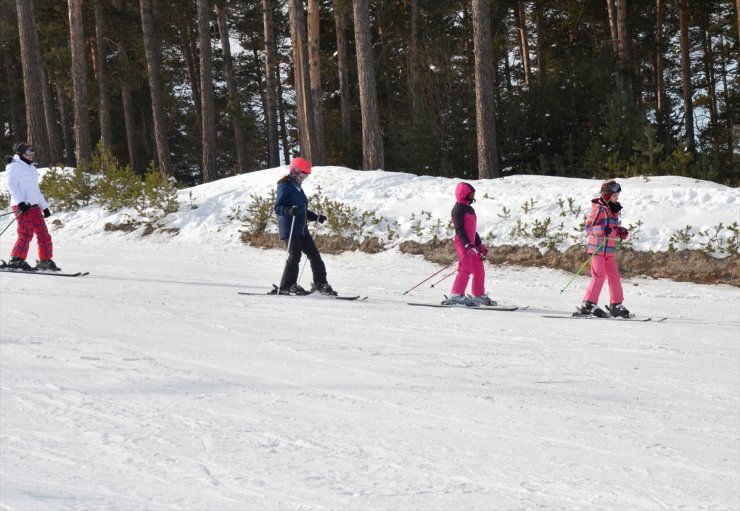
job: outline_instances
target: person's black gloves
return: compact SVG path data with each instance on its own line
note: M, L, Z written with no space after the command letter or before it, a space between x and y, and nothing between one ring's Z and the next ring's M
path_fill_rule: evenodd
M296 206L292 206L290 210L290 214L293 216L296 216L299 210L300 209Z
M52 214L48 208L45 208L43 211L44 218L49 218L51 215Z
M609 226L605 226L604 229L604 235L605 237L609 237L609 236L612 231L612 230Z
M23 213L27 212L30 209L31 205L25 202L21 202L19 203L18 204L18 209Z
M323 223L322 224L327 220L327 217L324 215L319 215L317 219L319 223Z

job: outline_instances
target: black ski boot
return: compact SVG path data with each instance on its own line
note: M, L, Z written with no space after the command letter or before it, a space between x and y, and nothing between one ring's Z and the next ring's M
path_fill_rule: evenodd
M578 309L579 312L575 314L578 314L588 316L592 315L601 318L605 318L607 315L605 311L598 307L598 305L590 301L585 301Z
M61 271L61 268L58 267L52 259L44 259L46 260L37 261L36 269L44 271Z
M337 296L337 292L333 290L330 284L326 283L318 284L312 283L312 292L318 292L323 295L333 296Z
M12 257L10 261L8 262L7 267L13 269L25 271L34 271L34 268L29 265L25 260L19 257Z
M612 317L617 317L628 318L633 316L627 308L620 303L616 304L611 304L607 308Z
M288 293L290 294L297 295L301 296L310 294L310 292L306 291L304 288L297 284L292 284L288 289Z

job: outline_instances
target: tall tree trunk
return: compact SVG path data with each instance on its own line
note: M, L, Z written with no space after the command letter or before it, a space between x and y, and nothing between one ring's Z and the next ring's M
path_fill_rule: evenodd
M59 113L59 118L62 130L63 150L63 155L65 163L70 166L75 166L74 149L74 136L72 128L72 123L70 119L67 97L62 87L61 80L57 80L55 84L55 88L57 100L57 106Z
M301 156L313 162L315 147L315 136L312 97L310 91L309 69L307 51L306 23L302 0L288 0L288 9L290 24L290 29L293 57L295 88L298 132Z
M43 165L49 163L48 138L45 120L42 86L41 60L38 45L34 8L32 0L16 0L16 8L18 23L26 112L26 125L27 135L18 134L18 141L24 139L34 146L36 161Z
M664 44L665 0L656 0L656 33L655 37L656 45L655 70L654 80L655 84L656 106L656 115L658 123L662 130L666 128L665 124L666 122L665 88L664 81L664 55L665 49Z
M384 155L383 142L379 119L375 74L373 64L369 9L367 0L353 0L354 29L357 58L358 76L362 123L363 165L364 170L380 169L384 168Z
M346 39L346 21L347 17L343 7L338 0L332 0L333 4L335 21L335 28L337 43L338 71L340 100L340 115L341 131L346 143L351 135L351 122L349 98L349 81Z
M531 79L531 74L529 52L529 45L526 24L526 14L523 1L519 0L514 8L515 16L518 28L520 52L522 59L525 86L529 86Z
M630 30L628 24L627 0L616 0L617 14L618 60L617 58L618 70L624 91L626 92L629 104L633 98L631 87L631 43Z
M41 69L42 81L42 93L44 100L44 113L48 139L49 140L48 151L49 164L56 164L62 162L62 140L59 132L55 110L54 100L50 83L45 69L42 65Z
M690 43L688 29L689 22L687 8L687 0L679 0L680 45L683 82L683 90L684 112L685 133L687 149L691 154L695 152L694 128L692 90L692 79L690 55Z
M612 47L615 57L617 57L619 53L619 42L617 14L616 0L606 0L607 6L607 11L610 30L611 39Z
M213 76L211 52L210 19L209 15L210 11L209 0L197 0L198 26L200 53L200 78L202 121L201 137L202 143L202 175L204 183L211 182L217 179L216 159L216 143L215 110L213 84Z
M733 142L734 138L734 131L736 124L728 117L726 125L727 158L731 166L734 164L734 149L735 147ZM729 105L731 101L731 92L728 84L727 55L723 52L720 57L723 88L723 93L725 100L725 105ZM724 47L724 36L721 35L720 45Z
M419 71L419 55L418 32L418 11L417 0L404 0L404 4L406 8L407 55L407 59L409 94L411 99L412 121L416 123L420 122L422 101L421 96L421 89Z
M12 125L10 127L10 134L13 140L19 140L25 137L22 134L24 128L23 113L21 102L18 100L20 95L17 88L19 82L17 76L10 51L7 47L3 49L4 66L6 75L6 84L8 89L9 103L11 114Z
M275 65L275 74L277 90L277 103L279 118L279 132L283 154L283 162L286 163L290 161L290 148L285 111L285 103L282 92L282 83L280 69L279 53Z
M710 137L713 151L718 154L719 152L719 125L716 89L716 77L714 71L714 64L715 58L712 46L711 36L708 32L709 20L707 22L703 24L702 33L703 60L706 84L707 97L710 116L709 123Z
M68 0L69 12L70 47L72 62L74 121L74 126L76 145L77 164L89 162L92 155L92 147L90 129L87 82L84 38L81 0Z
M272 12L272 4L271 0L262 0L264 37L265 45L265 57L264 61L265 69L265 119L267 135L268 168L276 167L280 164L279 151L277 105L277 94L276 66L277 58L274 37L274 28Z
M241 108L236 80L234 74L225 8L217 3L215 7L217 21L220 37L220 42L223 54L223 68L226 79L228 95L229 97L227 110L231 119L234 136L235 148L237 159L236 168L237 174L248 172L247 145L248 141L242 120L241 112Z
M537 78L538 84L543 85L545 81L546 73L546 58L545 54L546 46L545 32L544 11L541 2L537 2L535 13L535 20L537 36L537 45L536 49L537 55Z
M313 118L316 144L315 145L312 163L316 165L326 165L326 158L323 99L322 99L321 76L320 65L321 61L320 48L320 17L319 0L308 0L307 24L308 30L308 48L310 84L313 109Z
M488 0L472 0L473 40L474 38L476 106L476 128L478 156L478 175L479 179L495 178L499 176L497 156L495 118L493 79L492 66L493 60L492 56L491 23Z
M105 32L105 20L103 14L103 5L102 0L95 0L95 31L96 35L95 48L95 68L97 76L99 95L99 116L100 138L105 148L110 149L112 139L111 132L110 99L107 70L105 65L106 55Z
M129 166L136 171L143 174L144 169L139 160L135 135L136 135L136 130L135 113L131 89L125 78L127 70L129 66L129 61L125 47L119 43L117 44L120 66L124 71L121 75L120 80L121 98L123 111L129 160Z
M151 0L140 0L140 11L142 22L142 29L145 53L145 57L152 105L152 114L157 158L160 169L165 175L170 176L174 175L165 123L159 66L158 44L154 34L152 9Z
M376 61L376 67L380 70L384 91L384 96L386 100L386 113L389 125L393 127L395 119L395 110L393 101L395 94L389 71L390 65L389 61L392 50L388 41L386 23L386 17L381 5L376 10L376 14L375 19L377 28L379 47L380 45L380 54Z
M201 104L200 71L198 61L198 49L193 37L193 32L190 19L186 16L180 15L177 22L180 34L183 53L188 73L192 94L192 99L194 111L196 118L196 129L200 135L203 121Z

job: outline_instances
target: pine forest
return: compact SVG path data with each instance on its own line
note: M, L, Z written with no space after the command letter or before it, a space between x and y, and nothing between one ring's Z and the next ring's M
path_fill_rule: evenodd
M184 187L284 164L298 154L317 164L472 179L528 174L597 178L648 175L681 175L737 186L740 164L739 0L0 0L0 46L3 60L0 84L0 113L2 154L9 154L16 141L33 143L39 166L79 166L105 153L142 176L152 167Z

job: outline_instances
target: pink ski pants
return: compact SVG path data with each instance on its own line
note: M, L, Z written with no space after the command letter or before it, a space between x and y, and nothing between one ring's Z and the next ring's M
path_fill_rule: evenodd
M608 280L610 300L611 304L623 303L623 289L621 283L621 279L618 268L615 254L608 254L606 255L595 255L591 260L591 272L592 278L584 296L584 301L589 301L598 304L599 297L605 280Z
M455 239L455 244L459 260L458 263L458 272L451 290L451 294L464 295L471 275L472 274L471 294L477 297L485 294L485 272L484 263L478 255L468 255L466 249Z
M17 240L11 252L11 257L18 257L25 260L28 254L31 242L35 234L37 238L38 250L40 260L51 259L53 255L53 248L52 239L47 227L41 208L37 205L33 205L27 212L21 214L17 206L13 206L13 211L17 216Z

